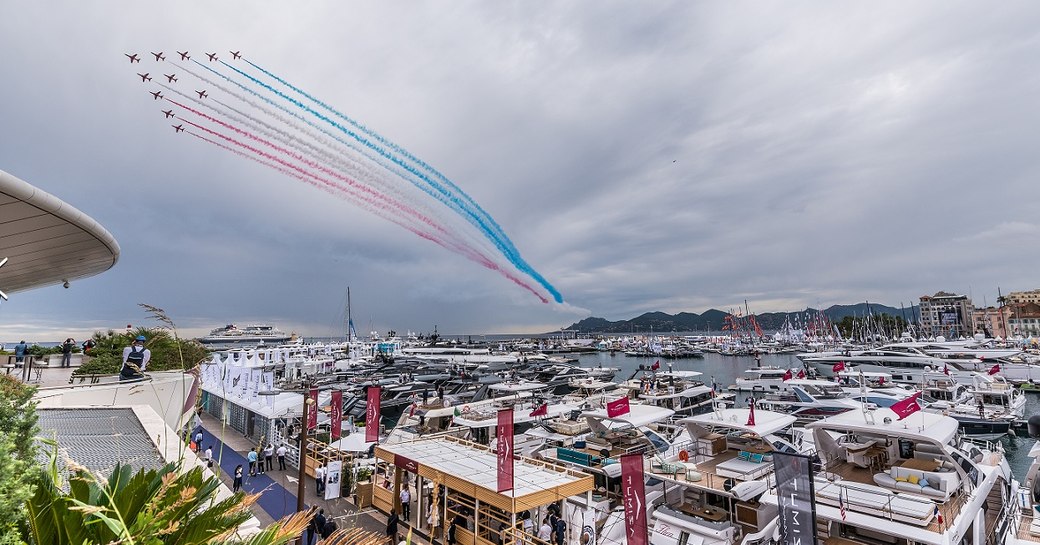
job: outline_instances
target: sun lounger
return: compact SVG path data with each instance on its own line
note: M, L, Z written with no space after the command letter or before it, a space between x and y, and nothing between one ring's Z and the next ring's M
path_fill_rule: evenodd
M839 505L839 493L848 510L883 516L891 515L892 519L919 526L927 526L934 516L935 504L926 498L895 494L883 487L847 481L838 481L832 482L816 478L815 487L817 501L834 506Z

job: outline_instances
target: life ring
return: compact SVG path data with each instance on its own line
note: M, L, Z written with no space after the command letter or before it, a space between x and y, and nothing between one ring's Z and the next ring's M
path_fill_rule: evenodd
M689 459L689 453L684 449L679 452L678 456L679 460L683 462L687 462Z

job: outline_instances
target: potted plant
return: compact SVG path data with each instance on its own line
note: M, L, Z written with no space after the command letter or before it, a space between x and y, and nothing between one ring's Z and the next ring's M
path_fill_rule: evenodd
M355 492L355 505L359 508L369 507L372 503L373 485L371 478L373 470L369 467L360 467L357 472Z

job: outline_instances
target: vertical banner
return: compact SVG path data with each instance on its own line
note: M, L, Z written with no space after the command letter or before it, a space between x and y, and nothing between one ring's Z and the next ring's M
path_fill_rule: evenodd
M773 457L778 499L780 536L778 543L789 545L803 545L817 542L814 491L811 460L808 456L774 451Z
M308 430L313 430L317 425L318 403L317 404L318 395L318 391L315 387L309 390L307 395L312 401L311 403L307 403L306 425Z
M497 459L498 463L497 478L497 491L501 492L514 489L513 430L513 409L498 410L498 422L496 431L497 441Z
M622 482L622 493L625 517L626 544L631 545L647 545L648 541L645 498L643 459L642 453L634 453L621 456Z
M325 485L324 499L328 500L340 497L341 493L341 483L342 461L337 460L328 462L326 468L326 481Z
M366 442L371 442L378 441L379 436L380 418L380 408L381 388L378 386L370 386L367 391L366 422Z
M331 411L330 415L331 423L331 438L333 441L337 440L341 437L342 421L342 390L334 390L331 395Z

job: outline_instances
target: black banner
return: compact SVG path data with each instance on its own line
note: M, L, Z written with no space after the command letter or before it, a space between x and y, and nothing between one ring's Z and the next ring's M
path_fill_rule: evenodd
M811 459L807 456L774 451L772 454L777 487L780 537L778 542L787 545L813 545L817 543L813 476Z

